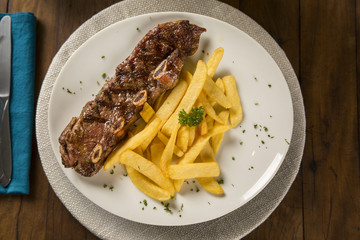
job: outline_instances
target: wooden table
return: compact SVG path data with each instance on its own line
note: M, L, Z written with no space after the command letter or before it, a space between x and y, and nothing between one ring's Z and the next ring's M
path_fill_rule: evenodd
M239 9L263 26L285 51L299 79L304 98L307 122L307 137L302 166L296 179L286 197L270 217L259 227L244 239L360 239L360 211L359 136L360 96L359 92L360 42L360 0L331 0L325 1L301 0L223 0L229 4ZM57 198L48 182L41 165L38 153L34 134L33 149L30 178L31 194L27 196L0 196L0 239L98 239L73 217ZM34 13L38 19L37 32L36 91L37 98L44 77L52 59L60 47L73 31L94 14L116 2L115 0L0 0L0 12L16 12L29 11Z

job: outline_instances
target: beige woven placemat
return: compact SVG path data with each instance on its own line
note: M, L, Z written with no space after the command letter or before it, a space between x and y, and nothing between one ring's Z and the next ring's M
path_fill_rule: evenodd
M98 237L106 239L210 239L218 240L225 239L239 239L247 234L263 222L275 209L288 191L298 172L305 142L305 116L302 95L297 78L286 56L282 50L266 31L255 22L238 10L227 5L213 0L202 1L186 0L181 1L159 0L128 0L116 4L95 15L76 30L63 45L52 61L43 83L38 101L36 117L36 133L39 152L44 170L52 187L57 195L73 216ZM187 226L165 227L142 224L130 221L114 215L97 206L81 194L68 180L57 161L51 147L48 129L48 104L54 83L63 66L76 49L92 36L104 28L118 21L141 14L168 11L190 12L210 16L229 23L245 32L262 45L273 58L281 70L288 84L292 97L294 113L294 126L292 140L289 150L278 172L269 184L253 199L242 207L220 218L208 222Z

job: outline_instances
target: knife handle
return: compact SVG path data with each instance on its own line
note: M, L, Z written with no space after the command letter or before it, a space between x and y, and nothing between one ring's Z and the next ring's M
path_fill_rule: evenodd
M11 179L12 171L12 167L11 138L10 134L9 113L9 98L7 97L1 97L1 107L0 130L0 184L4 187L5 187L10 183Z

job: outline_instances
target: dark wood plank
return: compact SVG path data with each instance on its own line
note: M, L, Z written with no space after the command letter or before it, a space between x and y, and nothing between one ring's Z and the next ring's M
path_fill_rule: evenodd
M7 8L8 2L7 0L0 0L0 12L5 13L7 12Z
M262 26L278 43L282 47L290 61L297 75L299 76L299 49L300 45L299 40L299 1L294 1L278 0L274 1L270 0L241 0L239 5L239 9L249 16ZM283 201L265 222L243 239L303 239L303 233L302 195L302 177L300 171L295 181Z
M351 0L338 1L334 0L324 2L309 0L300 1L301 19L301 69L302 87L307 115L307 135L306 148L303 163L304 231L304 239L360 239L360 191L359 158L358 107L356 103L358 92L356 78L356 60L355 1Z

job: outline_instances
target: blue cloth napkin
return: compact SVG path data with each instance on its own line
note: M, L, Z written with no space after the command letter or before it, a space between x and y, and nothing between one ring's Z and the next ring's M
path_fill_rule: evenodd
M31 158L32 136L33 124L34 90L36 41L36 17L31 13L26 12L24 13L4 14L0 13L0 19L8 14L12 21L11 25L12 39L12 74L11 85L10 108L10 124L12 148L12 159L13 163L12 172L12 179L10 183L6 188L0 187L0 194L29 194L29 173Z

